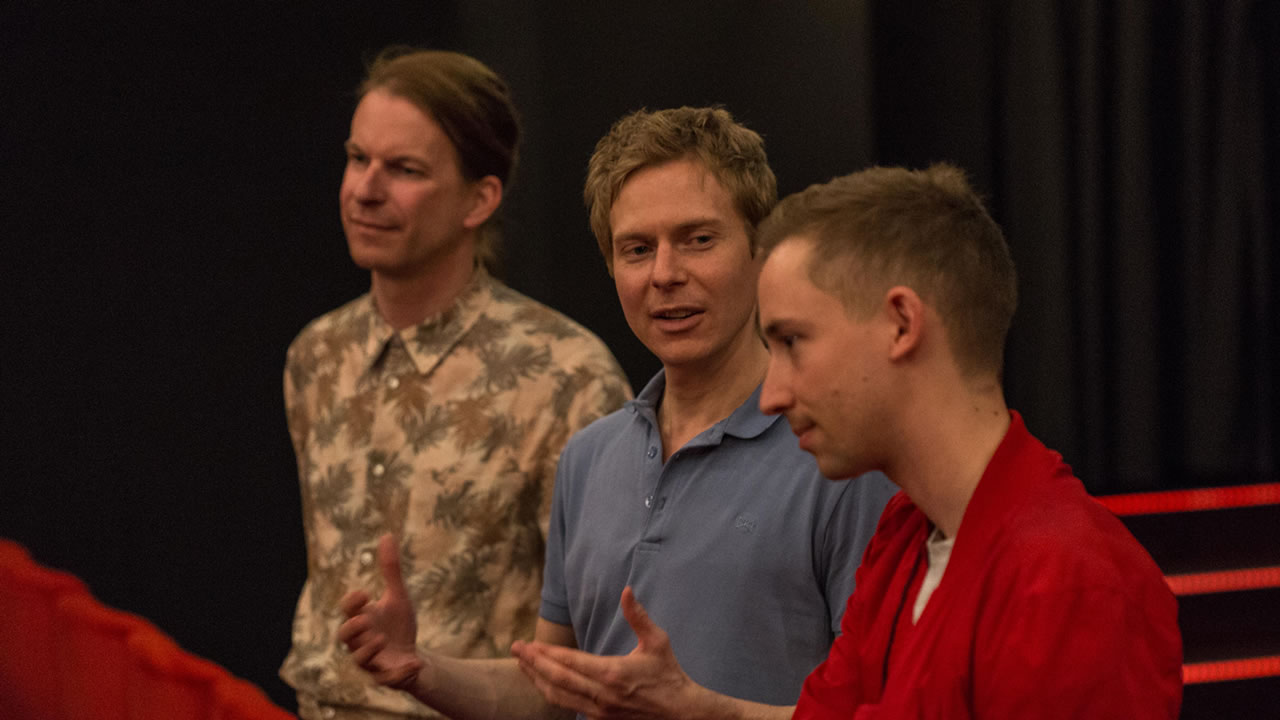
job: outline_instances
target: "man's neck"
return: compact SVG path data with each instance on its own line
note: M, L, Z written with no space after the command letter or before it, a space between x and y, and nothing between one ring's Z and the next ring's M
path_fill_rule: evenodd
M1007 433L1010 422L1010 416L998 383L993 380L990 385L950 397L934 393L932 410L914 412L901 432L906 442L898 466L886 468L888 476L900 485L915 504L947 538L956 537L968 504L995 452Z
M435 263L424 271L410 275L390 275L373 270L371 291L378 311L384 320L397 331L420 324L426 319L442 312L451 306L469 283L475 270L473 261L469 258L449 258L445 261Z
M767 351L749 327L723 355L691 366L664 366L665 386L658 413L664 460L698 434L727 417L751 395L763 379L768 363Z

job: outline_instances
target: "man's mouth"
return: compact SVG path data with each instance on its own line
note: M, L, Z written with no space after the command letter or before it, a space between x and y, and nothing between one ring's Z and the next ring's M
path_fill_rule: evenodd
M801 419L794 419L787 417L788 422L791 427L793 433L797 438L801 449L808 450L811 438L810 432L815 428L815 424Z
M375 230L391 230L395 228L394 224L380 223L365 219L359 218L350 218L350 222L355 225L364 228Z

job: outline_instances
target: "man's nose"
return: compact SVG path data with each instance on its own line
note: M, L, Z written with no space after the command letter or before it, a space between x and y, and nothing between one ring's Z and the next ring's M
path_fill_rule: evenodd
M785 379L783 370L771 360L761 389L759 404L761 412L767 415L774 415L779 414L790 408L793 403L793 396Z
M654 251L654 262L651 279L654 287L663 287L681 284L687 279L683 261L677 248L673 247L673 243L659 242Z
M372 163L359 170L359 174L355 180L354 197L361 203L381 202L386 197L385 176L381 169Z

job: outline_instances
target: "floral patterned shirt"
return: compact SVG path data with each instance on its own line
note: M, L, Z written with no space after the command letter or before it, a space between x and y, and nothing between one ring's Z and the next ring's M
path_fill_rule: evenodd
M632 394L623 372L601 341L575 322L499 283L480 269L450 310L397 333L381 318L369 293L311 322L288 349L284 381L288 427L297 457L308 562L307 577L296 609L291 649L279 673L308 703L429 717L435 714L406 694L380 687L354 664L335 634L343 618L338 600L357 587L378 595L382 586L375 557L379 537L390 530L399 538L403 576L417 613L419 646L457 657L503 657L514 640L531 638L537 616L552 486L559 452L572 433L621 406Z

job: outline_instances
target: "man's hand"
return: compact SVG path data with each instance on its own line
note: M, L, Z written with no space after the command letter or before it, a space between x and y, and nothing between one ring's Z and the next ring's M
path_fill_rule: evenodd
M655 624L635 597L631 587L626 587L621 596L621 611L638 638L637 648L625 656L599 656L565 647L536 642L512 644L512 653L518 658L521 670L528 676L548 702L596 718L666 718L689 717L691 696L701 690L681 669L672 651L667 633Z
M392 534L386 534L379 540L378 563L386 587L378 602L371 602L367 593L357 590L346 595L341 601L341 609L348 618L339 628L338 638L347 645L355 662L374 677L380 684L409 691L424 663L416 651L416 619L402 579L396 539Z

